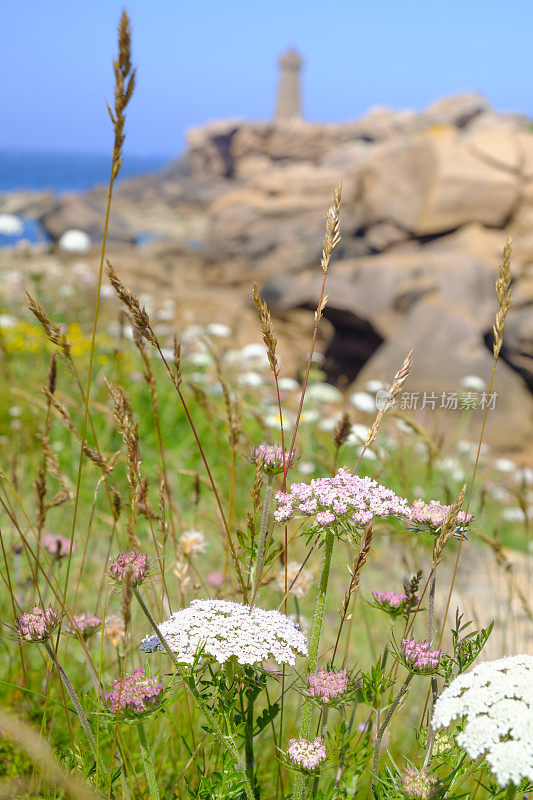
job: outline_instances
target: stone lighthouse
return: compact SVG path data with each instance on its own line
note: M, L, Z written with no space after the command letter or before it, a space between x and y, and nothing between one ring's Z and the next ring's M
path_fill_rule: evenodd
M295 120L302 119L302 110L300 76L303 60L295 48L289 48L279 59L279 79L275 113L275 120Z

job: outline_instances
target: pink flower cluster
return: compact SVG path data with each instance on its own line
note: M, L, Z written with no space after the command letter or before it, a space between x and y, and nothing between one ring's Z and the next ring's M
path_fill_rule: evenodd
M127 583L133 587L140 585L146 577L148 570L148 557L144 554L138 553L133 551L121 554L113 561L109 562L108 573L111 578L120 583Z
M69 555L70 552L75 552L76 546L74 542L60 534L56 534L44 533L41 537L40 543L43 548L53 555L56 559L60 559Z
M442 505L439 501L433 500L428 504L418 498L410 507L407 515L410 520L419 523L424 523L436 528L440 527L445 521L451 509L451 505ZM460 511L457 516L457 523L469 524L473 516L472 514L466 515L465 511Z
M101 625L102 621L100 618L83 613L79 615L72 615L72 621L67 621L66 626L67 630L71 633L79 633L84 640L88 639Z
M17 619L16 629L19 636L24 640L30 642L42 642L48 639L50 635L59 623L60 619L59 615L50 607L46 609L36 606L29 612L24 613Z
M164 690L163 685L159 683L157 677L145 677L145 669L141 668L134 671L128 676L116 680L112 685L113 691L105 692L105 699L110 709L114 713L118 712L125 717L137 717L154 710L160 704Z
M317 737L313 740L301 739L290 739L287 754L290 760L296 765L306 770L315 770L326 758L326 751L322 737Z
M282 472L284 468L283 451L281 445L271 445L263 443L254 447L251 452L249 460L257 466L261 465L264 472L273 475ZM290 453L285 452L285 466L292 464L292 459L289 459Z
M319 698L323 703L329 703L331 699L335 698L342 694L346 691L348 684L348 674L344 669L338 672L330 671L323 669L319 669L308 676L309 692L312 696Z
M408 767L402 777L402 788L408 794L410 798L419 798L422 800L429 800L438 796L440 792L438 779L433 775L431 775L425 770L418 771L416 768Z
M405 610L408 598L404 593L388 591L383 592L377 591L372 591L372 595L375 605L388 613L395 615L402 613Z
M435 671L439 665L440 657L440 650L430 650L430 645L428 641L417 642L416 640L402 639L401 647L405 662L408 668L415 672L423 674L428 674Z
M313 479L310 483L294 483L289 488L289 492L277 492L275 518L279 522L283 522L300 513L309 516L315 516L319 526L324 527L337 523L367 525L375 516L383 517L395 514L405 516L408 512L407 501L369 477L360 477L342 468L333 477Z

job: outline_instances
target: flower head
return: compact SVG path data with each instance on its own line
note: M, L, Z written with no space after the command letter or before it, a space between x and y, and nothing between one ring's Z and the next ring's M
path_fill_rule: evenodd
M438 532L446 520L451 509L451 505L444 505L433 499L429 504L419 498L408 508L406 516L410 521L414 523L416 529L422 528L434 533ZM454 535L460 537L462 530L461 525L468 525L473 517L472 513L467 515L464 511L459 511L456 520L458 527Z
M60 534L43 533L40 540L41 547L48 551L54 558L58 560L68 556L70 552L74 553L76 549L76 545L74 542Z
M413 767L408 767L402 777L402 787L407 796L411 799L415 799L427 800L438 797L440 793L439 782L437 777L428 773L427 770L418 770Z
M16 625L16 632L22 640L29 642L45 642L60 622L60 617L55 610L50 607L44 610L41 606L36 606L29 612L23 613L18 619Z
M308 483L295 483L290 486L288 492L277 492L275 518L279 522L283 522L297 515L316 516L316 522L322 528L336 523L352 526L369 524L374 516L383 517L395 514L406 516L407 510L407 501L399 497L391 490L379 484L369 477L360 477L342 468L333 477L315 479Z
M384 592L378 591L372 591L373 606L384 611L393 617L401 615L406 610L407 606L411 604L407 595L403 593L388 590Z
M313 576L312 572L306 568L302 568L299 562L292 561L287 563L287 586L288 592L298 598L303 597L309 590L312 584ZM279 590L285 594L285 570L283 569L278 574L276 581L276 585Z
M301 739L290 739L287 751L287 755L290 761L295 765L308 771L316 769L326 758L326 751L322 737L317 737L313 740Z
M430 650L430 643L427 641L418 642L414 639L411 640L403 638L401 645L401 651L405 665L410 670L418 674L430 674L436 671L439 665L440 659L440 650Z
M323 703L327 703L345 693L348 686L349 679L348 674L344 669L338 672L330 671L323 669L319 669L308 675L309 694L317 698Z
M187 556L200 555L205 553L207 547L207 543L203 532L201 531L191 529L184 532L180 537L180 542L183 553Z
M153 711L160 705L164 690L163 686L156 677L146 677L144 668L133 671L129 676L117 679L112 685L113 691L105 692L105 699L111 712L119 713L123 718L137 718Z
M108 618L107 617L104 628L104 635L114 648L124 643L126 636L126 631L124 622L121 616L112 616Z
M85 640L91 637L101 625L102 621L100 618L83 613L79 615L72 615L72 619L66 622L66 629L71 633L78 633Z
M254 447L250 453L249 460L256 466L260 466L265 474L274 475L283 472L284 467L289 468L294 464L294 458L290 458L290 452L283 453L281 445L262 444Z
M109 563L108 571L109 577L119 583L126 583L132 587L136 587L140 585L146 577L148 570L148 557L144 554L133 551L129 553L123 553L117 556L117 558Z
M179 661L192 664L199 650L222 664L233 656L241 665L254 664L271 658L278 663L294 664L297 654L307 655L307 639L289 618L277 611L266 611L254 606L250 611L250 606L222 600L211 599L207 600L193 600L189 606L174 613L170 619L162 623L159 627L171 650L176 654ZM164 649L156 635L145 637L140 648L149 652Z
M468 672L460 675L442 692L435 705L432 724L435 729L448 726L453 719L466 717L466 725L455 741L474 759L484 755L500 787L512 783L518 786L524 777L533 782L533 655L517 655L479 664Z

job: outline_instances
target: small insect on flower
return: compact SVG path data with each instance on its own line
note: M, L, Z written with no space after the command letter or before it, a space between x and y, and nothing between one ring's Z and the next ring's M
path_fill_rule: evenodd
M144 667L134 671L128 676L116 680L112 685L113 690L105 693L105 700L111 712L117 713L124 719L138 719L156 710L161 704L165 687L154 677L146 676Z
M404 613L408 604L412 605L418 603L417 599L413 599L410 604L407 594L399 592L393 592L389 590L383 592L375 590L372 593L373 602L371 603L374 607L384 611L392 617L398 616Z
M74 542L60 534L43 533L40 540L41 547L51 554L57 561L76 551L77 547Z
M66 630L70 633L80 635L84 641L90 638L98 629L102 623L102 619L83 613L79 615L72 615L72 618L66 622Z
M294 456L290 459L290 453L286 451L284 455L281 445L261 444L254 447L247 459L257 467L261 467L264 473L268 475L275 475L283 472L285 466L286 470L294 465Z
M289 745L287 749L287 754L288 758L292 764L306 771L313 771L325 761L327 756L325 746L322 737L317 737L313 740L308 740L302 738L289 740Z
M61 618L51 606L46 609L36 605L31 612L24 612L17 620L15 630L21 640L28 642L45 642L59 624Z
M402 784L402 788L408 798L412 799L429 800L432 798L437 798L440 794L439 780L436 776L429 774L427 770L418 770L413 767L408 767L401 778Z
M144 554L133 551L121 554L113 561L109 562L108 573L109 577L118 583L124 583L134 588L140 585L146 579L149 564L148 557Z
M421 675L426 675L434 673L438 668L440 661L440 650L430 650L430 643L427 641L417 642L416 640L402 639L401 648L401 652L402 660L407 669L414 673Z
M124 643L126 636L126 631L124 622L122 618L118 616L112 616L108 618L107 617L104 628L104 636L111 644L115 648Z
M298 598L302 597L308 592L312 585L313 579L313 574L310 570L301 567L301 563L292 561L287 564L287 586L288 592ZM276 580L276 585L280 592L285 593L285 570L283 569L278 574Z
M318 699L323 703L327 704L346 693L349 681L348 673L344 670L337 672L331 670L319 669L307 676L309 688L309 694Z
M205 553L207 548L207 544L204 533L202 531L190 529L182 533L179 540L184 555L188 556L201 555Z

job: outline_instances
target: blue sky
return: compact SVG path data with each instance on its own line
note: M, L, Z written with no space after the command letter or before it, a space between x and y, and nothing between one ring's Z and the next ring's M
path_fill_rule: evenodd
M533 1L511 0L505 3L488 0L367 0L305 1L301 0L131 0L125 3L111 0L0 0L0 63L2 67L0 148L108 152L112 136L104 103L113 97L111 61L115 53L116 25L123 4L131 14L138 82L127 123L127 150L138 155L176 155L183 147L185 129L213 118L269 119L275 99L277 56L290 44L296 44L306 61L303 83L306 118L319 121L353 120L374 105L421 109L439 96L470 90L483 91L497 109L522 111L533 116Z

